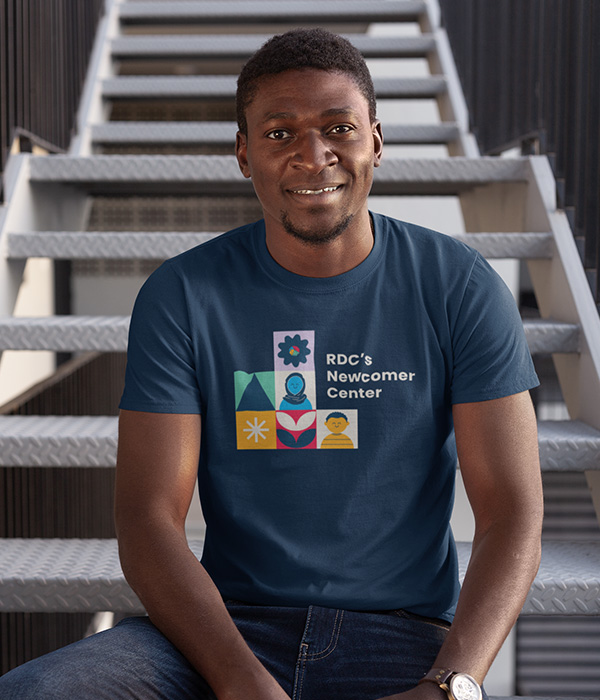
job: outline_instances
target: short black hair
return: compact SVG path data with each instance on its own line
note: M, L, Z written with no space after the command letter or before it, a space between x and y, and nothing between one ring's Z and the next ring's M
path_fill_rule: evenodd
M372 123L376 118L376 101L372 78L362 55L347 39L321 28L295 29L272 37L249 59L242 69L237 82L236 104L238 127L241 133L247 134L246 109L254 98L258 88L257 81L263 76L276 74L295 69L310 68L347 74L352 78L368 102L369 114Z
M331 418L343 418L346 422L350 423L347 417L344 413L340 412L331 412L326 418L325 422L326 422Z

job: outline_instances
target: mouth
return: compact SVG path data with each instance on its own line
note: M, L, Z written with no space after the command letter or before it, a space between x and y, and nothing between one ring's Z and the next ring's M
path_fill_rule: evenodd
M340 189L343 185L333 185L321 188L315 189L305 189L301 188L288 190L292 193L299 195L312 195L312 196L325 194L334 192Z

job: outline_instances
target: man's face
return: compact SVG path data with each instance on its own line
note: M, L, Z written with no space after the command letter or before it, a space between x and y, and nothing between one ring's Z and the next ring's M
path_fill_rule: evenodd
M332 433L337 434L342 433L346 429L349 424L347 420L341 416L339 417L330 417L326 420L325 425Z
M371 188L374 167L378 166L381 158L382 140L379 122L371 123L367 101L352 78L348 74L303 68L259 79L256 95L246 110L248 136L238 134L236 152L242 173L251 179L263 209L268 235L281 235L285 232L312 244L319 244L338 238L356 219L357 213L366 211L368 194Z

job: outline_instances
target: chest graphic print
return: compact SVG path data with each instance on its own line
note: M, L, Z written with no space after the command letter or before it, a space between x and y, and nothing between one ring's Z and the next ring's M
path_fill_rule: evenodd
M358 409L330 410L317 406L315 359L315 331L278 331L273 333L273 371L234 371L237 449L358 449Z

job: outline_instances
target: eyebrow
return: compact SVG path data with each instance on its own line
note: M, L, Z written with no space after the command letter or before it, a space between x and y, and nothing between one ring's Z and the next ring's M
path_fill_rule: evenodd
M321 117L342 116L354 114L354 109L348 106L348 107L333 108L326 110L321 113ZM272 113L267 113L263 119L263 123L280 119L293 119L297 118L297 114L290 112L274 112Z

